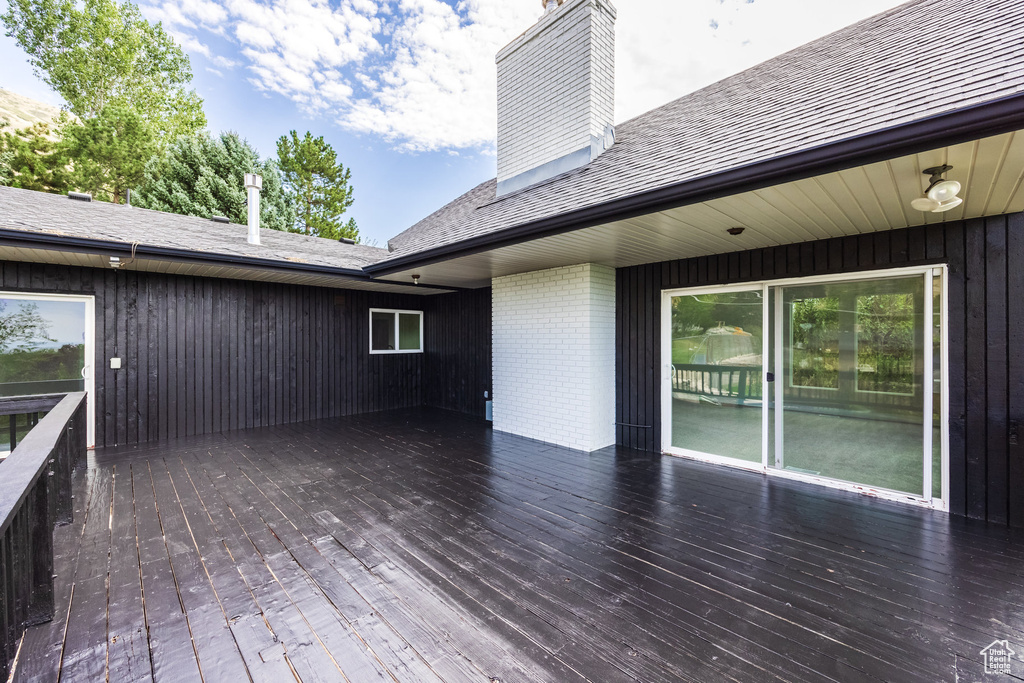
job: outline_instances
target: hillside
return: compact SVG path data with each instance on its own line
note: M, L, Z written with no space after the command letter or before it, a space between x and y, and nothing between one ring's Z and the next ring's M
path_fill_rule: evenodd
M12 129L26 128L40 121L50 122L61 112L60 108L32 99L4 89L0 89L0 121L7 121Z

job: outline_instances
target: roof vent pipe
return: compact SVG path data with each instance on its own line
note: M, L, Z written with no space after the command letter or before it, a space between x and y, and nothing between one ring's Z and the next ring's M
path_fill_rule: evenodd
M260 244L259 228L260 206L260 193L262 186L262 176L255 174L245 174L244 181L247 192L248 222L248 243L258 245Z

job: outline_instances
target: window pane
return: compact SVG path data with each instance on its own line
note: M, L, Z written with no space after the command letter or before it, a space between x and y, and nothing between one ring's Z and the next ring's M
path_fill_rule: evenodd
M418 314L399 313L399 349L404 350L420 350L420 324L421 316Z
M395 330L394 313L386 312L378 312L374 311L371 316L371 334L372 344L371 349L375 351L388 350L393 350L396 348L395 343Z
M84 390L85 383L82 374L85 363L85 303L75 301L0 299L0 396L58 393Z

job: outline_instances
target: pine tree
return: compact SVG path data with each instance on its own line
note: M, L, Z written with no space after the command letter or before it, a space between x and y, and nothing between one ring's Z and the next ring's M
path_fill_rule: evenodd
M286 185L295 198L296 219L292 230L298 232L335 240L342 238L358 239L358 228L353 217L343 222L343 215L353 204L353 189L350 185L351 172L340 163L332 146L321 137L314 138L308 130L301 139L293 129L287 136L282 136L278 142L278 161Z
M261 196L261 227L287 231L294 223L294 208L281 183L280 173L274 161L269 159L261 161L257 151L235 132L225 132L215 138L207 134L179 139L162 154L155 157L146 165L143 179L133 197L133 205L186 215L206 217L217 215L228 217L232 222L243 224L247 222L246 197L244 178L245 173L257 173L263 177Z

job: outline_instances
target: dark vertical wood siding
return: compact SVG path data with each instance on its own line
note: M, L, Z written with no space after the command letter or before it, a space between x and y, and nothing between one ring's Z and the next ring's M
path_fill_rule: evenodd
M9 262L0 262L0 286L3 290L95 295L96 313L96 445L125 444L418 405L422 403L423 354L369 355L368 311L370 307L421 309L428 298L277 284ZM122 357L122 370L110 370L109 358Z
M424 331L425 335L424 400L425 405L456 411L479 417L485 415L485 391L490 397L491 387L491 288L484 288L426 297L425 305Z
M617 276L617 399L618 444L650 451L660 451L660 294L665 289L838 273L935 263L948 263L950 438L950 504L952 512L1024 528L1024 326L1024 213L933 226L898 230L619 269Z

